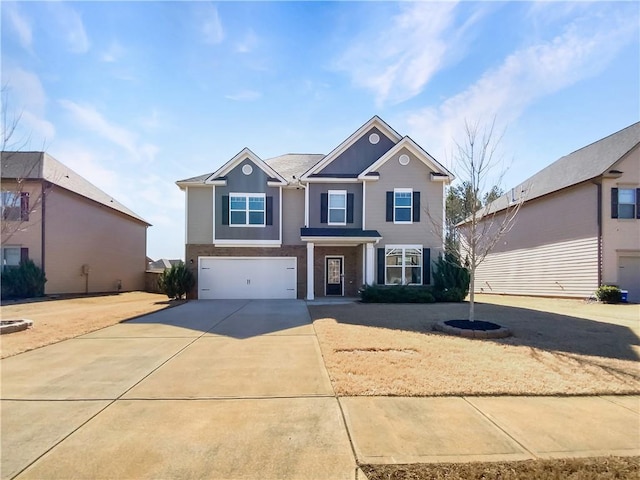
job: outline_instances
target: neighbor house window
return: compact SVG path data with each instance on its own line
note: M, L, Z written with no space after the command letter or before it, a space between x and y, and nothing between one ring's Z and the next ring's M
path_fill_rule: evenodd
M28 204L29 194L26 192L2 191L0 199L1 197L2 220L9 221L24 221L28 220L28 215L29 209Z
M265 194L237 194L231 193L229 200L229 217L231 226L265 226Z
M636 190L631 188L619 188L618 191L618 218L625 219L632 219L636 218Z
M21 247L2 247L2 268L3 272L6 268L18 267L20 263L21 257Z
M343 190L343 191L328 190L328 225L346 225L347 217L347 192Z
M422 284L422 257L423 253L422 246L405 246L399 245L397 246L387 246L385 250L385 283L388 285L401 285Z
M399 188L394 190L394 223L412 223L412 207L413 209L412 201L413 193L412 189Z

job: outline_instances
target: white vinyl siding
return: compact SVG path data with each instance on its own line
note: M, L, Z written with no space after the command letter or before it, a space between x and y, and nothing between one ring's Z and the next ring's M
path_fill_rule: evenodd
M554 243L528 248L489 254L476 271L476 292L483 293L543 296L589 297L598 286L598 244L597 237L593 237Z

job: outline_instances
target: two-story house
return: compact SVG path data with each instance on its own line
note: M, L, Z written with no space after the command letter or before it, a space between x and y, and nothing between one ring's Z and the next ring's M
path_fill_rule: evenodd
M542 296L575 297L589 298L601 284L613 284L628 292L629 301L640 302L640 123L636 123L560 158L514 188L515 192L525 191L524 201L509 232L500 240L476 271L475 291L485 293ZM498 215L506 206L511 193L491 204L487 209Z
M380 118L376 115L327 155L317 154L288 154L263 161L246 147L216 171L176 182L186 197L186 262L197 276L197 286L191 297L203 299L238 298L314 298L320 296L355 296L363 284L398 284L421 285L431 283L431 263L443 249L442 233L445 185L453 179L453 175L410 138L401 136Z

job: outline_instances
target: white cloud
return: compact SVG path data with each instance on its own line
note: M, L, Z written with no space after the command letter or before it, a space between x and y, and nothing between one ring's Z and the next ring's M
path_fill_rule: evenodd
M53 24L48 27L55 33L62 35L69 51L79 54L86 53L90 47L90 43L80 14L68 4L60 2L49 2L47 4L50 10Z
M106 139L119 146L131 154L134 160L152 162L159 150L157 146L145 143L140 145L138 142L138 135L131 131L107 120L95 107L88 105L81 105L69 100L59 100L60 105L72 114L72 115L79 124Z
M250 29L242 40L236 44L235 49L236 53L248 53L254 50L258 44L258 37L252 29Z
M436 73L448 64L458 58L458 51L452 51L463 43L461 37L469 26L478 17L474 14L460 27L456 26L456 2L419 2L400 5L401 12L391 18L385 18L383 22L375 22L352 44L346 50L336 63L336 70L347 71L355 85L372 91L379 106L388 103L397 104L418 95Z
M3 8L3 13L9 20L12 28L17 35L23 48L30 50L33 39L32 28L27 18L25 18L19 10L17 2L5 2Z
M225 98L236 101L253 101L257 100L263 96L260 92L252 90L243 90L232 94L226 95Z
M606 19L599 16L592 22L576 21L568 24L562 33L553 38L516 51L506 57L500 66L486 72L473 84L463 91L445 100L437 106L429 107L413 113L408 118L410 134L438 154L435 158L444 158L452 151L453 139L463 139L464 120L490 122L495 116L499 122L498 129L516 120L531 104L544 97L550 95L604 70L609 62L622 47L637 36L638 27L635 19L621 16L612 16Z
M125 52L125 50L120 43L115 39L110 45L108 49L101 54L100 58L102 62L108 63L112 63L117 61L121 59Z
M202 7L197 9L198 16L200 24L200 30L204 40L206 43L214 45L221 43L224 38L224 31L217 8L212 5L203 5Z
M51 122L47 121L45 117L46 107L48 102L46 94L39 77L34 73L18 68L6 68L3 73L3 82L7 87L6 96L2 102L6 101L7 125L2 126L3 131L11 128L14 123L16 124L15 133L5 147L10 148L26 147L33 142L33 148L40 149L55 137L55 128Z

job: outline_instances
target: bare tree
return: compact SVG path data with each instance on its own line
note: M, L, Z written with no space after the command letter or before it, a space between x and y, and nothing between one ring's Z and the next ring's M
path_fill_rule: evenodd
M35 161L36 157L28 159L22 155L24 150L30 142L30 136L17 137L18 127L22 117L21 113L17 114L9 111L9 89L5 84L2 88L2 107L1 118L2 150L1 157L2 185L0 196L1 244L5 245L18 232L25 231L34 223L33 214L39 210L41 206L46 193L45 182L39 179L39 161ZM38 179L41 188L29 188L28 184L30 179Z
M454 158L456 175L468 185L469 204L480 206L489 199L495 198L499 190L493 185L499 185L506 171L498 151L503 135L495 133L495 117L490 125L481 127L479 122L471 123L465 120L464 138L462 143L455 141ZM478 266L482 263L498 242L512 227L517 214L524 200L524 188L517 193L513 190L506 195L501 196L481 208L472 208L470 215L456 226L456 233L460 241L462 254L466 259L470 274L470 286L469 321L475 321L475 277Z

